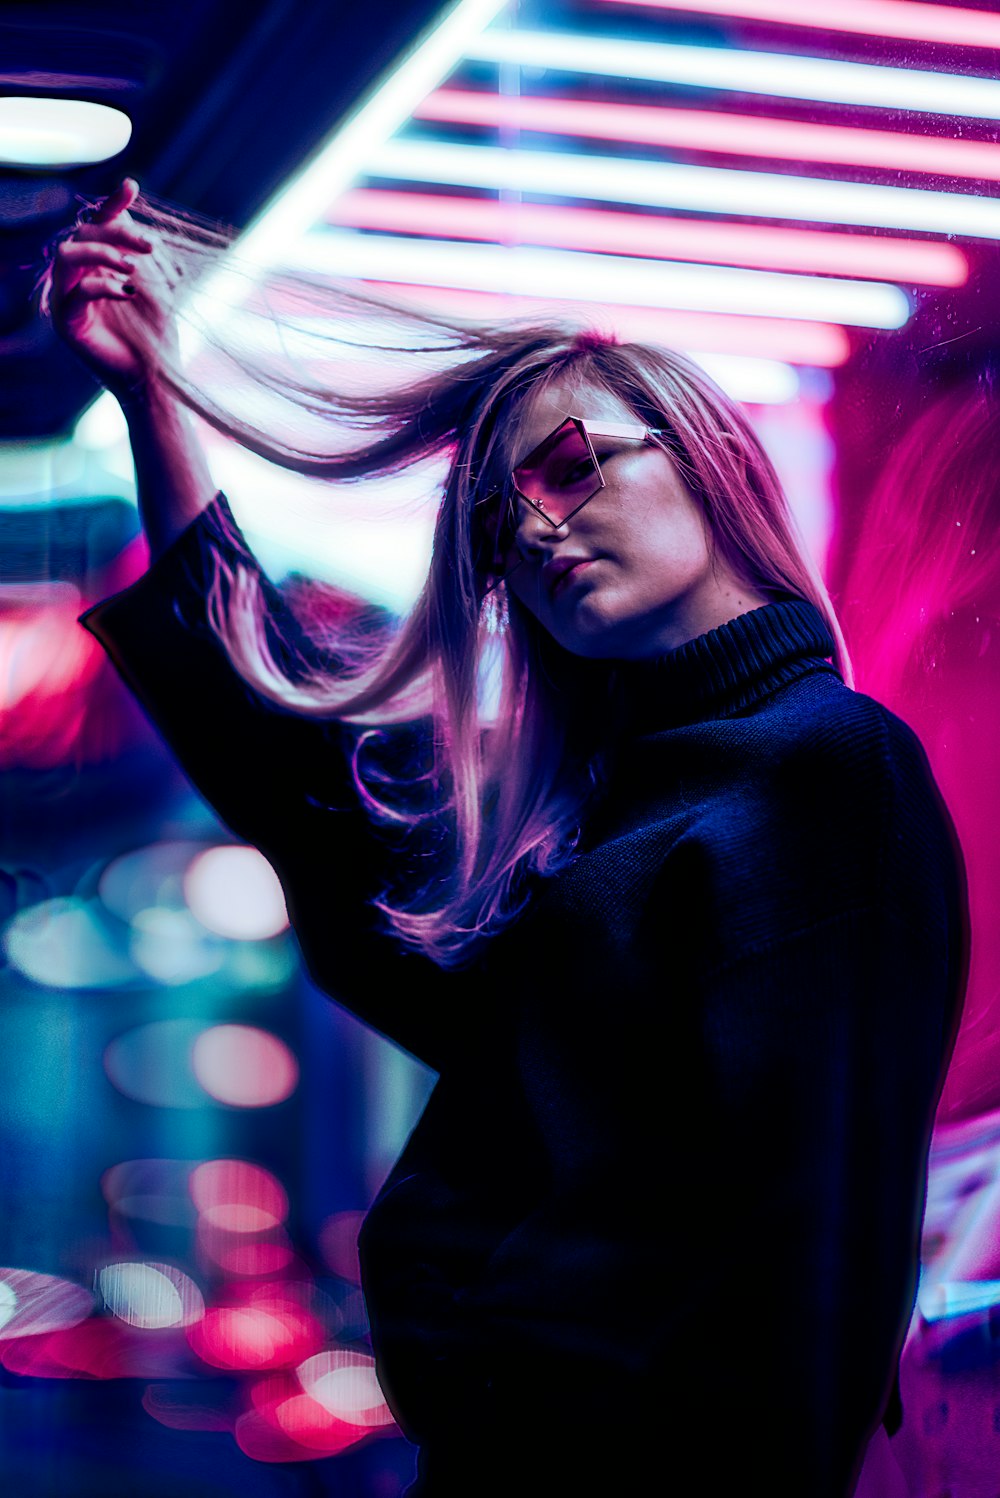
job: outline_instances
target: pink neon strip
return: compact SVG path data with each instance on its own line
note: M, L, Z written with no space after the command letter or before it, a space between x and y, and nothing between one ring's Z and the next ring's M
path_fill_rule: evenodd
M1000 47L1000 16L993 12L958 8L915 0L831 0L823 7L804 6L803 0L605 0L605 2L641 6L678 12L719 15L750 20L769 21L816 30L827 30L942 43L958 46Z
M569 317L637 341L651 341L699 353L719 352L767 357L793 364L817 367L837 367L846 361L852 349L847 332L840 325L746 316L730 316L634 307L610 307L567 300L535 299L444 288L419 287L394 283L365 282L367 286L391 298L448 315L494 320L498 317Z
M939 242L651 216L642 214L358 188L339 197L330 208L326 221L342 226L500 243L528 244L738 266L852 276L927 285L959 286L968 279L968 260L957 246Z
M498 94L442 89L431 94L414 113L420 118L599 139L621 140L727 154L787 160L853 164L1000 182L1000 147L992 142L959 140L898 131L880 131L707 111Z

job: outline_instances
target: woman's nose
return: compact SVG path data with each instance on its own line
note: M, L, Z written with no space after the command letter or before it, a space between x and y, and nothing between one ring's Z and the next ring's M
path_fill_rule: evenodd
M557 525L546 519L535 506L522 497L519 497L518 521L515 536L515 545L522 554L527 555L540 550L553 541L564 539L568 531L568 523L564 521Z

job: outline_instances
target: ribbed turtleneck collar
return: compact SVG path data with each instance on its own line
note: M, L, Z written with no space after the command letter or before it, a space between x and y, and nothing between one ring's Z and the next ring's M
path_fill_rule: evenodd
M835 652L835 642L821 614L811 602L788 594L743 614L653 660L627 663L616 669L633 732L644 734L738 712L809 670L824 669L839 676L835 666L824 660Z

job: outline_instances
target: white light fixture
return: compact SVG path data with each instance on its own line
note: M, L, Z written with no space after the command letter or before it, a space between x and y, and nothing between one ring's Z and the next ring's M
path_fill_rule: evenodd
M132 136L132 123L125 113L110 106L69 98L21 96L0 99L0 165L63 168L102 162L121 153Z
M686 88L701 88L974 118L1000 118L1000 81L990 78L833 60L820 57L665 43L656 43L563 33L491 30L469 44L465 53L471 59L588 75L622 77L674 84Z
M360 234L345 230L326 230L309 238L294 260L302 268L337 276L542 297L567 297L592 302L747 314L884 328L903 327L911 312L907 297L896 285L859 281L529 247L412 239Z
M393 140L371 155L368 172L386 178L520 191L552 197L619 202L720 214L910 230L989 239L1000 238L1000 200L973 195L781 174L684 165L660 161L450 144L413 140Z

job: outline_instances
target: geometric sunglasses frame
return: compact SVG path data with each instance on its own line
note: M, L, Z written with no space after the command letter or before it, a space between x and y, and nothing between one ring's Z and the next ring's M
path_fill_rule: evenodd
M511 480L515 496L524 500L548 524L556 529L571 520L606 484L593 444L592 437L615 437L635 441L648 440L667 435L664 429L648 427L633 423L623 423L573 416L562 420L524 459L511 470ZM542 494L543 486L531 484L531 473L539 468L539 458L557 446L560 435L570 427L574 427L586 445L596 480L593 488L568 511L554 515L548 512ZM522 559L495 578L487 592L492 591L521 564ZM482 504L488 504L499 497L499 491L494 491ZM534 488L534 494L525 491Z

